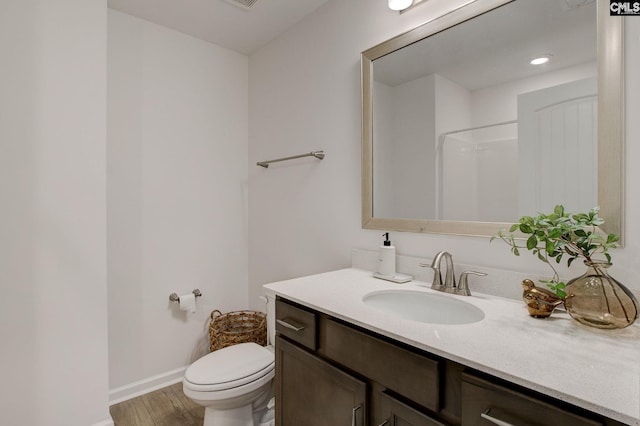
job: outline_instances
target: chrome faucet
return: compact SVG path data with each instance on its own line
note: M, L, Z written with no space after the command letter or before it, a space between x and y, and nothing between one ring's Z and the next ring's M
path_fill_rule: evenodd
M468 286L468 275L485 276L488 274L475 271L464 271L460 276L459 284L455 290L455 294L467 296L471 296L470 290Z
M430 266L429 264L423 263L418 264L422 267L428 267L434 270L434 277L431 288L434 290L441 291L448 293L467 296L471 295L468 284L468 275L486 276L488 274L474 271L465 271L460 276L459 284L456 285L454 266L451 254L445 251L441 251L436 254ZM446 268L443 283L441 268L442 259L444 259Z
M434 272L434 277L431 288L440 291L451 292L455 286L455 275L452 257L451 254L445 251L439 251L434 258L430 266L421 262L420 267L430 267ZM441 264L443 257L445 260L446 267L444 281L442 280Z

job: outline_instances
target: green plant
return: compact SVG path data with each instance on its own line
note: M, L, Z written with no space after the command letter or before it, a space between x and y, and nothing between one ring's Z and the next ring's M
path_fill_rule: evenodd
M553 272L553 278L542 281L560 297L566 297L564 282L560 281L559 275L552 262L559 264L566 255L569 268L575 259L582 258L589 262L599 261L593 257L599 254L606 258L607 263L611 263L611 256L608 250L618 246L619 237L614 234L604 234L597 227L604 224L604 220L598 216L599 207L595 207L587 213L566 213L563 205L557 205L551 214L540 214L534 217L528 216L521 217L518 223L512 225L508 232L503 230L490 240L499 238L511 246L511 250L516 256L520 256L520 250L525 248L549 265ZM524 234L524 238L515 235L516 230ZM519 244L518 240L527 238L523 245Z

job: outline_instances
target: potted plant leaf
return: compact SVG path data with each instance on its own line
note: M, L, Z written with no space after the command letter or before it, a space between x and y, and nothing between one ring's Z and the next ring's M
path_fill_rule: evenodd
M567 213L562 205L557 205L552 213L521 217L518 222L510 227L509 231L501 231L492 240L499 238L509 245L513 253L519 257L521 249L527 249L541 261L548 264L554 273L551 279L543 281L558 297L563 299L568 312L575 319L584 324L600 328L623 328L633 323L638 315L638 303L632 293L616 280L608 275L607 268L612 265L609 250L618 246L619 237L614 234L604 234L598 227L605 222L598 215L599 207L592 208L588 213ZM587 268L587 272L581 276L566 282L562 281L554 264L560 264L565 257L569 268L576 259L581 258Z

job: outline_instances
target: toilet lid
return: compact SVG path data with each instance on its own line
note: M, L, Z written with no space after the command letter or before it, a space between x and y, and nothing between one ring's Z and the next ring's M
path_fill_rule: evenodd
M266 348L254 343L243 343L215 351L195 361L185 372L185 379L192 384L201 385L229 385L224 387L232 387L241 385L255 380L255 376L261 376L268 373L273 368L274 360L274 354Z

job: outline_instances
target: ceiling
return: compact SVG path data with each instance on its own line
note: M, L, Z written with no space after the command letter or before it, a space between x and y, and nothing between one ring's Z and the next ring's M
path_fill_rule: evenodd
M294 25L329 0L257 0L248 10L238 6L236 0L108 0L108 7L178 31L235 51L248 55L263 46Z
M596 15L596 2L589 0L518 0L434 35L375 61L374 80L393 86L430 74L438 74L470 90L475 90L585 63L595 63L597 34ZM529 60L544 54L553 54L552 60L543 66L535 67L529 64Z

